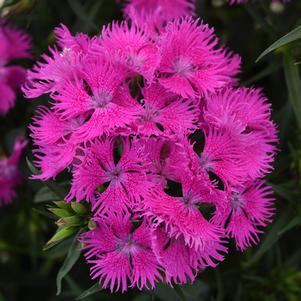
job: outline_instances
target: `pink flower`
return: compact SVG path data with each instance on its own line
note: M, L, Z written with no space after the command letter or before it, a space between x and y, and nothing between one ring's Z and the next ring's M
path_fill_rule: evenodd
M230 85L234 81L233 77L239 72L240 66L240 59L238 55L233 55L224 48L217 48L218 40L214 34L213 30L203 23L199 24L199 19L195 20L191 18L187 17L169 23L159 39L161 57L161 63L159 67L160 75L159 82L167 89L184 97L205 97L221 88Z
M135 141L131 141L127 138L120 138L119 142L113 137L104 137L101 139L97 139L87 147L82 149L83 155L76 156L79 163L74 166L73 173L73 180L71 190L66 200L70 201L74 198L78 201L85 199L92 203L92 209L96 215L102 214L103 215L109 212L114 212L123 213L135 206L135 204L141 202L141 198L145 197L152 184L151 182L147 180L146 174L147 168ZM118 162L114 162L114 153L116 159L116 151L123 151Z
M203 150L196 159L195 156L192 157L194 161L194 166L201 172L213 173L223 181L223 184L227 186L231 184L239 184L245 181L245 177L247 174L244 163L245 155L242 151L238 140L226 130L221 130L211 127L204 132L205 138L204 146Z
M144 140L139 140L142 146L147 159L150 163L148 166L149 173L148 174L149 179L157 185L155 186L161 185L163 189L166 187L168 179L176 182L180 182L183 172L187 170L187 166L189 162L184 149L180 142L178 142L168 139L148 138Z
M34 143L38 147L33 150L35 157L34 163L40 170L40 174L33 176L34 179L46 180L50 178L53 178L71 164L74 158L77 145L72 139L74 131L83 124L84 116L79 116L71 118L67 121L61 120L57 114L45 107L41 107L37 110L37 114L33 119L33 123L29 126Z
M56 48L49 48L50 56L45 54L41 55L44 62L37 62L35 66L27 72L27 80L22 89L24 93L27 98L35 98L44 94L48 93L55 92L57 88L63 81L67 79L75 73L81 67L80 62L81 58L80 54L74 52L67 49L64 51L60 51Z
M171 237L177 238L182 237L186 245L197 250L200 249L206 249L208 244L216 243L217 248L222 241L223 230L206 220L200 211L198 207L205 203L210 203L219 195L213 194L206 182L199 182L194 179L184 178L181 183L182 185L182 192L180 197L171 196L159 189L151 191L149 196L145 198L145 215L150 218L151 222L158 226L162 224ZM204 254L205 256L209 254Z
M275 124L271 120L271 105L270 105L260 89L254 89L240 88L238 89L228 88L208 97L204 111L203 117L205 126L209 125L218 128L222 131L230 132L236 141L236 147L243 154L241 163L251 179L261 178L271 171L276 149L275 145L278 141L277 136L277 132Z
M80 74L73 76L57 89L57 93L53 95L54 101L53 108L62 119L67 120L82 115L87 115L87 121L78 129L74 135L74 139L78 141L86 141L102 135L103 134L108 134L121 128L125 128L137 118L140 107L136 101L131 96L129 90L123 83L125 73L121 70L116 68L110 63L101 58L86 61Z
M193 281L197 275L198 269L203 269L207 266L215 267L217 265L216 261L223 261L224 257L223 254L227 253L227 248L213 241L205 245L200 249L191 248L185 244L184 239L180 237L176 239L171 237L165 232L163 228L157 228L154 233L153 244L153 250L160 264L164 270L166 278L166 282L171 285L181 283L181 284L189 282L187 280Z
M143 223L137 228L133 228L133 224L128 215L123 216L115 215L111 215L108 217L99 218L95 219L97 226L96 230L91 230L81 235L80 239L85 245L84 250L87 250L85 255L91 267L91 275L92 279L99 279L99 281L104 288L110 287L111 292L121 290L122 292L126 291L128 287L136 287L140 290L144 288L154 288L157 281L163 279L159 272L159 266L157 262L156 257L151 248L152 238L152 231Z
M218 202L217 209L212 219L214 223L224 226L228 234L235 239L237 248L241 250L244 250L251 245L259 243L259 238L258 234L263 232L261 229L271 222L273 216L275 211L274 207L274 198L270 187L266 186L263 181L257 181L253 183L247 183L244 188L234 189L230 190L228 197L226 202Z
M218 40L210 27L188 16L176 18L192 13L192 2L176 0L179 6L168 0L156 1L133 1L128 1L125 11L132 23L113 23L103 28L101 36L92 38L80 33L73 36L63 24L56 29L58 47L50 50L51 56L44 56L44 62L37 64L29 74L29 80L24 89L27 96L32 97L48 93L51 100L49 108L40 107L30 127L34 145L35 163L42 173L34 177L44 181L67 169L72 177L72 185L65 201L90 202L92 209L92 218L97 224L96 229L88 231L81 236L93 279L98 279L102 287L124 292L129 287L154 288L156 281L162 281L161 271L170 285L194 280L201 268L212 267L223 260L227 249L226 244L229 237L235 238L238 248L243 249L257 241L260 228L271 221L273 199L268 188L263 185L262 178L271 172L277 143L277 129L271 119L271 106L260 89L234 88L240 67L240 58L222 47L218 47Z
M124 13L126 17L127 17L139 27L150 32L153 36L158 34L164 27L168 22L180 17L190 15L194 15L195 7L195 0L150 0L146 1L136 0L129 0L124 9Z
M155 135L159 136L164 135L168 136L173 135L182 136L195 130L198 116L198 108L193 103L193 102L187 99L183 99L176 95L167 91L160 84L153 84L153 85L145 87L141 89L142 95L142 107L137 120L133 123L133 128L139 133L146 136Z
M0 53L0 115L6 115L9 110L15 105L16 97L16 92L20 89L21 85L25 82L25 69L21 67L8 65L11 60L17 59L30 58L31 40L28 35L20 30L15 29L4 23L4 21L0 19L0 46L1 44Z
M13 151L9 158L1 158L0 161L0 206L10 203L16 194L15 190L17 185L21 183L21 175L18 168L19 163L21 155L23 150L27 144L27 141L19 139L16 139Z
M105 53L108 59L115 63L125 67L135 75L138 74L142 75L147 81L152 82L154 78L156 70L160 62L160 56L158 52L158 48L147 33L133 25L129 26L125 21L120 24L113 22L110 26L104 27L101 33L101 47L95 47L96 51Z
M132 7L139 11L152 12L156 10L161 10L165 15L166 21L169 21L175 18L182 17L180 16L193 14L194 8L195 10L195 5L194 0L146 0L148 1L142 0L128 0L125 9L125 13L131 7Z
M91 39L86 35L81 33L74 36L72 36L65 25L62 24L54 30L57 39L58 47L49 48L50 55L45 54L41 55L44 62L37 62L35 66L27 73L27 81L23 87L23 92L27 98L34 98L46 93L57 92L57 87L61 86L63 80L67 80L79 71L82 65L82 59L88 55L93 57L93 53L92 49L98 44L97 38Z

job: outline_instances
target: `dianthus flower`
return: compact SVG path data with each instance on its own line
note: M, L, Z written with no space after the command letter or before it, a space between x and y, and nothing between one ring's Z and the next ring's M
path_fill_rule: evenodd
M271 120L271 107L260 89L235 87L240 66L240 57L219 44L213 30L206 24L187 15L192 14L192 1L178 1L183 7L167 1L156 1L129 1L125 9L127 14L135 10L130 24L125 21L105 26L99 36L90 38L82 34L72 35L63 24L55 30L59 45L29 72L28 81L23 90L29 98L48 93L50 98L49 107L40 107L30 127L35 147L35 163L41 172L35 178L46 180L66 170L72 178L70 191L64 200L90 203L95 227L80 236L87 261L91 266L91 277L112 291L126 291L129 287L154 288L157 282L164 280L171 285L193 281L201 269L215 266L225 258L228 238L233 238L241 251L258 242L260 232L271 220L274 213L272 192L263 179L272 169L277 140L276 126ZM150 27L139 25L138 15L157 15Z
M23 67L11 65L12 61L17 59L30 58L31 42L30 38L27 34L20 30L14 28L4 22L4 20L0 19L0 89L0 115L6 115L9 110L15 105L16 97L16 92L20 89L21 85L25 82L26 76L26 72Z
M10 203L16 194L15 190L17 185L21 183L21 175L19 171L19 163L22 152L28 142L24 141L26 140L16 139L13 151L9 157L0 157L0 206Z
M195 0L150 0L146 1L136 0L128 0L124 8L124 15L141 28L150 32L156 35L168 22L180 17L194 15L195 7Z

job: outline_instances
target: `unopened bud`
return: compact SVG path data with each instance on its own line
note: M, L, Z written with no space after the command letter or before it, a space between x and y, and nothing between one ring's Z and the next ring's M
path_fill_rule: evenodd
M95 221L91 220L88 222L88 226L89 230L95 230L97 227L97 225Z

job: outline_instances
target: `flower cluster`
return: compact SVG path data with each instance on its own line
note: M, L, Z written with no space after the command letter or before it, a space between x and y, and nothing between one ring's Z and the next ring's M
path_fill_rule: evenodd
M23 150L27 143L26 140L16 139L14 147L12 154L7 158L3 153L0 157L0 206L10 203L15 195L15 187L19 184L21 180L21 176L18 167L21 155Z
M17 59L28 58L30 57L31 41L29 36L25 33L19 30L13 28L6 24L5 21L0 19L0 115L6 115L9 110L15 105L16 93L24 82L26 78L26 74L25 69L19 66L10 65L10 62Z
M180 1L178 6L166 0L156 9L157 1L148 1L150 7L141 5L146 1L129 1L125 10L130 21L116 22L104 27L100 35L90 38L81 32L73 37L63 24L55 30L58 43L28 74L28 81L24 87L25 96L32 98L48 93L51 99L48 106L40 107L30 127L35 145L35 163L41 172L33 178L47 180L66 170L72 174L72 185L65 201L90 202L96 227L81 235L87 261L91 264L91 276L109 289L125 291L129 287L154 287L156 282L164 280L171 285L194 280L199 270L209 266L213 267L225 258L227 238L234 238L239 249L243 250L258 241L258 235L274 214L272 190L264 183L263 177L271 171L277 139L275 124L271 121L271 107L259 89L237 87L237 75L240 69L240 57L219 44L212 28L191 16L178 17L181 13L188 14L192 10L191 1ZM155 28L152 23L139 27L141 16L156 13L159 20Z

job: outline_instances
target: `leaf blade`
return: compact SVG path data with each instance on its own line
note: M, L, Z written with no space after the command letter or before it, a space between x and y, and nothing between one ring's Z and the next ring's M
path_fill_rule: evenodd
M81 253L80 244L77 239L76 235L69 249L66 257L64 262L57 275L56 282L57 287L57 291L56 296L60 295L62 288L62 281L63 279L70 271L79 258Z
M299 39L301 39L301 25L299 26L288 33L276 41L271 45L264 51L260 54L256 61L257 62L263 58L265 56L275 50L286 45Z

